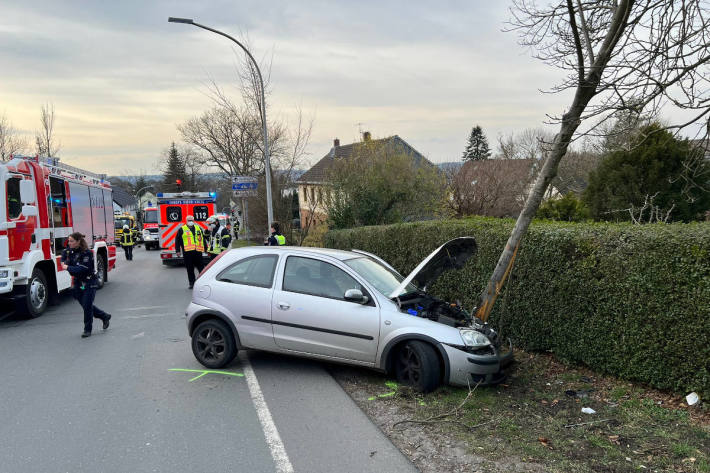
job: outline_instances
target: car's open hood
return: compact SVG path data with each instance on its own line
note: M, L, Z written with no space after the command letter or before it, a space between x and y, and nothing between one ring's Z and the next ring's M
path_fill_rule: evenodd
M475 254L477 250L477 245L473 237L459 237L447 242L428 255L402 282L388 297L394 298L402 294L406 286L411 282L419 288L424 290L438 278L443 272L453 269L458 269L462 268L469 258Z

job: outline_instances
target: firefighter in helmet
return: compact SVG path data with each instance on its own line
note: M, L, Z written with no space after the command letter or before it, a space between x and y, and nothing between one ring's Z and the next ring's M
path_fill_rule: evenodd
M220 225L219 219L215 216L210 216L206 222L208 224L209 232L207 236L208 245L207 246L207 252L211 261L222 252L230 248L231 241L231 235L229 231L226 227Z
M178 256L183 252L185 266L188 274L189 288L192 289L194 285L195 279L194 269L197 269L198 274L204 269L203 252L205 248L204 241L204 234L201 227L195 224L194 218L191 214L186 217L186 224L181 227L176 233L175 242L175 250Z
M124 225L123 229L121 234L120 243L124 250L125 256L127 261L132 261L133 249L135 242L134 234L130 230L128 225Z

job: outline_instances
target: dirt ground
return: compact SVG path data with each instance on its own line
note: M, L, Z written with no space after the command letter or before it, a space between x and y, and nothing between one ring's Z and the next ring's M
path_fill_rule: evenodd
M415 393L382 374L368 370L332 365L330 369L334 377L364 411L414 463L424 473L447 472L710 472L710 410L707 402L688 407L683 395L662 392L610 377L602 377L587 369L564 365L548 354L532 354L516 352L516 361L505 384L494 387L477 387L469 396L469 390L443 386L427 396ZM594 414L583 414L582 407L594 409Z

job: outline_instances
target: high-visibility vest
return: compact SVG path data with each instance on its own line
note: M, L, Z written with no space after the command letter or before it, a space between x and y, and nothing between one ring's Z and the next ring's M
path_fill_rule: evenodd
M134 244L133 234L130 230L128 231L124 230L122 231L121 240L121 244L124 246L133 246Z
M198 225L194 225L195 234L193 239L193 233L188 225L183 225L182 228L183 250L186 251L198 251L202 252L204 249L202 228Z
M222 245L222 238L225 236L222 233L223 227L220 226L217 230L217 233L211 234L210 239L209 246L207 252L213 254L219 254L227 248Z
M285 245L286 241L285 236L279 234L275 234L277 235L274 235L277 241L278 245Z

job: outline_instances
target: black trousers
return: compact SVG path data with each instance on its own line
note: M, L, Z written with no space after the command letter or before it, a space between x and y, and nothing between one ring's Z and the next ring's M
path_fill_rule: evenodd
M133 245L127 246L123 246L123 247L126 259L127 260L132 260L133 249Z
M92 324L93 318L97 318L103 320L110 318L110 315L93 304L95 298L96 288L86 287L84 290L76 288L73 291L74 298L81 304L84 314L84 332L92 333Z
M187 270L189 285L193 286L196 278L194 272L195 267L199 274L204 268L204 264L202 256L202 252L196 251L187 251L183 253L186 270Z

